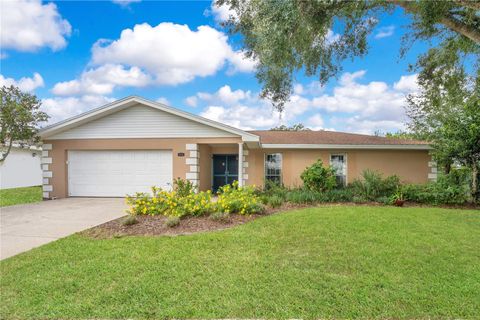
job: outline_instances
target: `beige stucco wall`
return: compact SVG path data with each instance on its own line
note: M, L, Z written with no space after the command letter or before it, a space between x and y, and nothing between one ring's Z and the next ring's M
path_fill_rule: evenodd
M186 164L185 158L189 156L186 148L186 144L199 144L200 150L200 172L201 176L200 187L201 190L206 190L210 188L211 181L210 172L204 170L210 168L211 157L208 156L209 149L201 145L216 144L226 144L230 143L237 146L241 142L241 138L183 138L167 139L153 138L151 139L95 139L73 140L47 140L43 142L46 144L52 144L52 150L48 151L53 163L49 164L49 169L52 173L49 183L52 187L49 197L63 198L68 195L67 158L68 150L150 150L155 149L172 150L173 158L173 178L185 178L186 174L189 170L190 166ZM178 153L185 153L183 157L178 156ZM202 150L207 154L202 158Z
M348 183L359 177L362 171L367 168L379 171L386 175L398 174L403 181L414 183L427 183L429 170L428 163L431 159L428 151L398 150L339 150L331 151L327 150L259 149L249 149L245 158L248 163L245 173L248 178L245 184L263 186L264 174L264 154L279 152L283 154L283 181L285 185L292 187L301 185L300 173L319 158L328 165L330 154L345 154L347 158L347 179ZM173 178L184 178L191 167L184 161L188 155L186 144L198 144L200 172L199 190L207 190L211 188L212 174L212 154L238 154L238 144L242 138L183 138L167 139L153 138L151 139L96 139L74 140L57 140L43 141L47 144L52 144L52 150L48 151L53 163L48 166L54 177L48 178L53 190L50 193L50 197L64 198L68 193L67 160L68 150L150 150L155 149L172 150L173 158ZM177 155L184 152L183 157Z
M264 173L264 158L266 153L282 153L283 157L283 183L288 187L301 186L302 182L300 176L304 169L318 159L322 159L323 163L329 165L330 154L345 154L347 157L347 183L351 183L355 178L359 178L364 169L371 169L376 170L382 173L386 176L395 174L399 175L402 181L412 183L424 183L428 181L428 174L430 169L427 163L432 160L427 150L337 150L333 151L329 150L312 150L272 149L266 150L258 149L254 149L249 151L247 158L249 165L249 178L246 184L253 185L263 185Z

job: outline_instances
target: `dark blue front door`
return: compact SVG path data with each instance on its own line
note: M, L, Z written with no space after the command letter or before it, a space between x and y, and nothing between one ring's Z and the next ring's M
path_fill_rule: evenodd
M218 188L224 185L233 183L234 181L238 180L238 155L213 155L213 183L212 188L215 193L218 189Z

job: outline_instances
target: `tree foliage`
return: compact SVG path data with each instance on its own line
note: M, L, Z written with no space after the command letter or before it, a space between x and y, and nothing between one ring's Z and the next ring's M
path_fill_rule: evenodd
M419 82L422 89L420 93L408 96L408 105L407 112L410 119L409 129L430 142L434 148L433 154L437 161L447 168L453 163L458 163L469 168L472 174L472 184L471 189L473 198L478 200L480 195L478 188L480 177L480 86L479 75L480 71L477 66L477 76L473 77L468 75L459 64L452 64L449 69L432 68L430 77L420 77Z
M275 107L282 112L285 102L289 99L295 75L298 71L304 71L307 76L318 76L322 84L342 70L341 64L344 60L364 56L368 51L368 38L382 13L392 12L398 5L413 17L402 48L404 54L412 42L419 40L435 40L442 47L449 46L453 55L479 54L480 32L480 17L476 14L480 7L477 1L413 1L381 0L343 1L304 1L298 0L286 1L264 0L217 0L217 5L225 5L235 12L225 24L233 34L240 33L247 57L255 58L258 63L256 76L263 86L261 95L272 100ZM333 34L332 29L339 30L338 34ZM422 62L416 66L422 67Z
M39 142L39 137L37 136L39 123L43 122L48 120L48 115L40 110L41 103L36 96L20 91L20 89L14 86L4 86L0 88L0 107L1 111L0 128L0 137L1 149L0 162L4 161L8 155L14 143L25 144L29 145Z
M310 130L307 126L306 128L302 123L296 123L298 124L294 124L291 126L282 125L269 129L272 131L310 131L311 129Z

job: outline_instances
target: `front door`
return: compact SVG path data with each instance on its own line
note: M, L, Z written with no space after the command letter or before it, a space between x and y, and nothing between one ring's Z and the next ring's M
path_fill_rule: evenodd
M213 155L213 181L212 188L215 193L218 189L218 188L224 185L233 183L234 181L238 180L238 155Z

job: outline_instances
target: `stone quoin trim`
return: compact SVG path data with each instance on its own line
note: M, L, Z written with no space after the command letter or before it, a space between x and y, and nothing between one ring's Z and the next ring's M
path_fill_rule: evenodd
M188 165L188 168L185 179L189 181L198 189L200 175L199 177L200 170L199 161L200 157L200 153L198 150L198 144L186 144L186 165Z
M53 172L49 170L50 168L50 164L52 164L52 159L49 155L49 151L52 150L52 144L43 144L42 147L42 157L41 161L42 165L42 192L43 190L42 197L45 199L50 199L50 191L51 193L53 191L53 187L50 183L50 181L53 176Z
M243 164L242 168L243 176L243 181L244 181L243 185L246 185L248 178L248 173L247 171L248 167L248 163L247 159L249 154L249 150L248 149L244 149L243 152Z
M428 175L428 180L432 181L436 181L437 179L438 172L437 169L437 165L436 161L433 160L433 156L432 155L432 160L428 162L428 166L430 169Z

